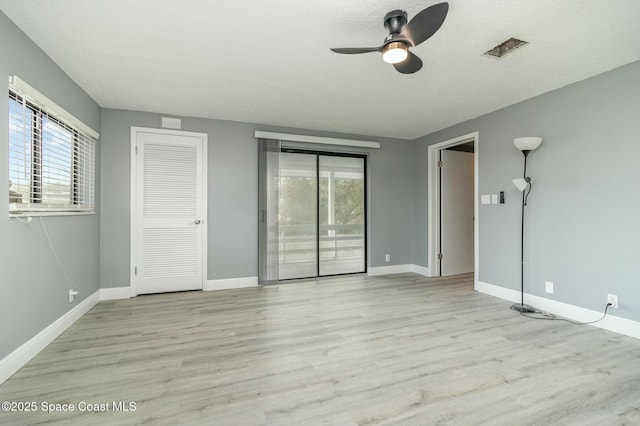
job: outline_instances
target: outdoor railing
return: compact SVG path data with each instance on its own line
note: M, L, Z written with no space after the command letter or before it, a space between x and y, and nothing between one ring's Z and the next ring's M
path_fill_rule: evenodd
M349 224L347 225L319 225L319 231L320 255L322 259L338 258L342 259L362 257L364 249L364 224ZM315 253L317 249L316 231L316 225L280 225L278 229L279 233L279 251L281 262L307 261L310 253Z

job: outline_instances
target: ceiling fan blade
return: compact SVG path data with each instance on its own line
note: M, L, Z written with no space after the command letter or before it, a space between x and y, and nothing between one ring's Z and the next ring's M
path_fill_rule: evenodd
M382 51L382 47L372 47L368 48L331 48L330 50L336 53L345 54L357 54L373 52L380 52Z
M404 28L400 33L400 37L407 39L415 46L423 42L435 34L443 24L448 12L449 6L447 2L443 2L431 6L423 10L413 17L413 18Z
M423 64L422 60L412 52L408 51L408 55L407 59L400 63L394 64L394 66L398 72L405 74L410 74L414 73L418 71L422 68Z

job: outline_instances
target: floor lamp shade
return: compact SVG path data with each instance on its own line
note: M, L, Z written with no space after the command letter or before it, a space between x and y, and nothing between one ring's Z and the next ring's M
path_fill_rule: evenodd
M528 184L528 180L525 178L517 178L512 180L513 183L520 192L524 191L526 188Z
M514 144L517 149L521 151L532 151L538 148L541 144L543 140L541 137L521 137L514 139Z

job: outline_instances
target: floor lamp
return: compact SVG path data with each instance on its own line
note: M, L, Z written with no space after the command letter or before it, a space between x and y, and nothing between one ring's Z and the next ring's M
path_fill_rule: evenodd
M521 228L521 298L520 303L513 304L510 308L522 313L532 313L536 311L532 306L524 305L524 232L525 210L527 203L527 199L532 189L531 178L527 176L527 160L529 153L539 147L543 139L539 137L523 137L514 139L514 146L524 154L524 169L522 178L513 179L513 182L517 189L522 192Z

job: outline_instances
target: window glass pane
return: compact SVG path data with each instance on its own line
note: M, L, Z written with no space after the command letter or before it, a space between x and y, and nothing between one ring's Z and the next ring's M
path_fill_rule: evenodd
M73 142L74 138L71 132L45 116L42 120L42 166L41 174L42 178L41 199L42 204L51 205L68 205L72 204L72 186Z
M10 183L9 192L9 203L16 203L29 202L30 194L30 184L32 149L31 143L32 127L34 116L34 112L15 99L9 98L9 179Z
M279 279L285 279L309 277L317 277L317 202L316 155L310 154L288 153L280 153L280 170L279 183L280 187L279 212L279 225L278 230L280 234L279 245Z
M74 193L74 203L82 206L93 207L94 203L94 199L95 185L94 181L95 167L95 145L92 140L83 136L78 133L74 148L74 175L73 179Z
M320 179L320 275L330 275L361 272L365 272L365 213L364 158L357 158L320 155L319 159Z

